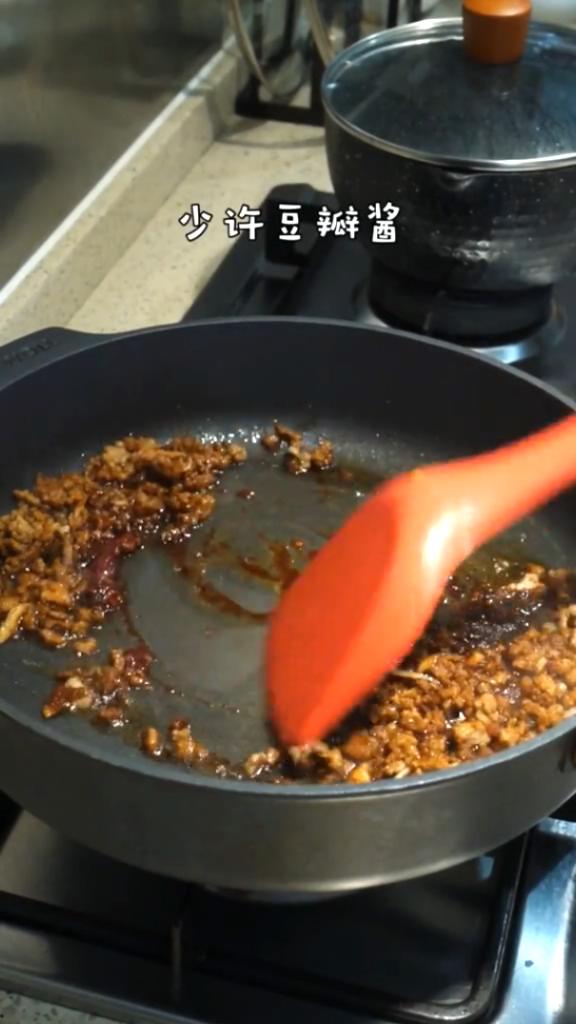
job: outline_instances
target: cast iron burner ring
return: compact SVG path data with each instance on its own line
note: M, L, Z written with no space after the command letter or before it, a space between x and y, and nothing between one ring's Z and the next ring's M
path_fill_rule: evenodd
M356 317L359 322L373 326L389 327L448 341L489 356L505 364L519 364L538 360L563 340L566 328L565 311L554 298L552 288L538 288L526 293L495 295L450 292L385 272L374 265L369 283L360 286L354 297Z
M224 899L233 901L275 905L292 905L296 906L314 904L336 899L345 895L350 895L350 892L331 892L265 892L255 892L207 886L202 887L208 892Z

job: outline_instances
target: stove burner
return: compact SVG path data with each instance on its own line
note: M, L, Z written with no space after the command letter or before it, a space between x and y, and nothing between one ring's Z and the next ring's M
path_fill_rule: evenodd
M476 352L481 353L508 365L522 365L539 361L564 340L566 329L566 316L563 307L553 299L550 309L550 315L547 321L525 334L521 334L498 342L493 341L483 345L474 338L458 339L458 343ZM455 341L444 333L434 329L433 314L428 316L429 322L425 328L416 329L405 323L395 321L392 317L378 314L370 303L367 286L363 285L357 289L354 299L355 319L360 323L372 326L389 327L419 333L442 340Z
M465 1024L494 1018L488 1016L506 990L506 960L517 957L513 915L524 907L523 878L546 836L534 838L534 854L525 836L488 855L431 876L349 894L307 906L273 906L220 898L204 889L134 869L72 843L0 797L0 988L15 989L115 1018L160 1024L298 1020L302 1024L368 1024L376 1020L390 1024ZM570 878L576 855L576 842L569 836L567 872ZM551 914L565 897L566 885L556 885ZM497 1024L512 1024L507 1015Z
M400 329L459 344L507 364L516 364L539 359L563 340L565 331L565 313L555 298L551 287L513 293L458 292L448 289L440 290L425 283L392 273L375 262L372 266L368 284L360 286L355 297L356 317L363 323Z
M230 889L226 889L210 886L203 886L205 891L223 899L246 903L262 904L273 906L305 906L342 898L348 894L344 892L258 892Z
M384 328L390 326L457 343L508 364L517 364L571 396L576 396L576 345L565 329L576 317L576 293L572 279L563 280L553 289L534 289L507 299L498 294L487 304L454 302L454 295L425 294L419 286L387 271L373 268L368 250L356 239L318 235L316 227L320 207L339 209L335 197L302 184L278 185L267 196L263 205L264 229L254 241L240 237L185 316L183 321L224 316L276 315L325 318L369 323ZM295 245L287 245L279 236L279 205L292 202L299 205L303 239ZM466 316L466 330L462 331L461 320Z
M300 907L247 906L218 898L197 887L139 871L74 844L0 797L0 987L120 1020L154 1024L234 1024L239 1020L287 1022L295 1018L302 1024L400 1024L400 1020L414 1024L516 1024L521 1021L547 1022L552 998L557 1009L556 1023L569 1021L576 994L571 972L556 969L572 962L574 951L574 874L576 870L576 827L567 820L545 820L528 836L481 858L434 875Z

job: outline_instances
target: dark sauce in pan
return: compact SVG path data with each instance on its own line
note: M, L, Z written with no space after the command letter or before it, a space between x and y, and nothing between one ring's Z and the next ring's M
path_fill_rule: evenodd
M523 630L545 612L544 598L521 589L513 600L500 596L507 583L517 581L525 573L530 561L525 551L503 553L487 549L472 557L451 580L426 638L426 643L437 642L444 648L459 650L497 643ZM264 623L270 612L252 610L230 596L214 580L216 569L252 579L275 595L279 595L289 587L317 551L297 536L287 540L263 538L258 554L240 552L212 527L202 530L203 542L199 551L192 553L186 541L157 544L176 572L188 581L195 599L225 616L248 623ZM339 466L311 478L324 492L322 500L331 500L338 491L355 491L359 497L370 492L383 481L374 471ZM121 725L124 742L131 745L140 745L142 733L158 715L145 693L137 703L130 701ZM116 564L119 552L111 548L102 553L98 590L104 603L111 604L122 591L122 582ZM232 778L246 778L245 770L211 751L204 760L193 765L198 772ZM263 781L282 783L294 776L294 768L283 758L272 771L263 767ZM366 727L361 708L329 740L337 744L355 729ZM124 602L118 608L128 632L138 645L146 644L135 623L128 603ZM238 713L238 708L215 704L197 697L211 708ZM238 499L250 501L255 493L247 488L234 493ZM174 695L174 690L154 679L154 684ZM109 726L94 719L94 725L106 730ZM520 700L520 694L509 693L510 701ZM460 712L455 707L454 721L458 723Z
M128 600L125 600L118 610L124 626L129 636L136 641L136 645L147 650L153 655L146 641L139 630L137 626Z
M192 576L196 592L201 601L219 611L236 617L255 622L260 622L265 621L268 617L268 613L264 612L255 612L239 604L214 586L211 582L205 579L200 580Z
M218 611L247 621L256 622L266 621L267 613L255 612L241 605L215 586L206 574L211 566L226 564L232 562L232 552L230 546L224 541L216 540L212 530L200 552L191 556L184 542L162 545L162 550L169 558L176 572L182 575L191 583L195 596L202 602Z
M509 550L495 551L488 547L472 556L452 578L435 616L432 629L443 636L445 643L451 633L450 645L459 647L496 642L527 627L541 609L541 603L521 591L516 602L500 601L496 595L506 583L520 578L531 560L525 551L509 546ZM279 595L287 589L318 551L298 537L285 541L262 538L263 550L257 555L240 553L211 526L199 552L190 554L187 544L181 541L161 545L161 550L170 560L176 571L189 579L197 600L223 614L250 623L264 623L271 613L251 609L232 598L209 577L212 569L223 569L244 574ZM348 465L339 465L310 478L330 496L330 492L352 490L367 494L383 482L382 476L371 469ZM238 497L246 498L255 492L245 489L236 493Z
M345 463L341 463L336 466L323 470L321 474L317 474L313 478L318 486L331 490L336 489L340 491L348 489L361 491L367 494L384 482L385 477L374 469Z
M282 592L288 588L301 571L295 563L293 553L294 549L303 552L305 545L301 541L302 547L293 548L294 541L287 544L274 541L266 541L267 555L266 562L259 560L253 556L237 556L237 563L240 569L248 575L269 583L275 591Z
M507 552L501 547L497 552L490 545L472 555L451 578L427 634L444 648L457 650L488 646L511 639L532 624L538 624L549 612L552 599L550 591L519 589L511 593L506 589L507 585L519 582L530 568L530 559L511 547Z
M270 612L255 611L242 605L227 594L208 577L210 570L216 568L225 568L242 574L258 581L274 592L281 593L287 589L300 573L305 563L316 553L316 549L307 549L304 541L295 538L286 543L273 540L264 540L262 556L239 554L227 540L219 539L212 530L199 552L191 556L184 542L162 545L162 550L169 558L176 572L186 577L191 583L196 597L203 603L222 613L250 622L265 622Z

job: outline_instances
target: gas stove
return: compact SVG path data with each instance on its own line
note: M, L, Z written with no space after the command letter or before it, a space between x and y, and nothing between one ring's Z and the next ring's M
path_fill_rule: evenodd
M400 329L463 345L539 376L574 397L576 393L576 346L570 331L576 327L576 291L571 278L552 288L538 288L516 293L466 293L431 289L425 284L394 275L371 259L370 252L355 238L338 235L320 235L316 227L321 207L337 212L339 205L333 194L318 192L305 185L287 185L274 188L261 206L264 229L252 240L245 236L237 241L184 320L225 316L275 315L329 318ZM301 241L289 244L281 238L281 204L299 205Z
M73 844L4 799L0 807L0 988L124 1021L155 1024L235 1024L239 1021L316 1024L440 1024L474 1022L490 1024L573 1024L576 1009L574 880L576 876L576 830L570 810L540 824L532 833L485 857L425 878L302 906L249 904L211 894L196 887L138 871Z
M574 880L576 876L576 826L562 817L543 821L532 833L487 856L436 875L301 906L249 904L208 893L199 888L144 873L77 846L5 800L0 808L3 833L0 851L0 987L82 1010L140 1024L236 1024L240 1021L315 1024L439 1024L475 1022L490 1024L572 1024L576 1009Z
M261 904L228 897L128 867L72 843L8 801L0 797L0 987L122 1021L161 1024L272 1024L421 1024L572 1024L576 1018L576 906L576 799L521 838L481 858L431 876L308 904ZM334 198L303 186L285 186L272 192L263 208L266 228L254 241L241 236L184 319L250 315L313 316L406 326L403 296L388 298L395 285L371 270L369 253L354 239L319 238L314 224L321 205L334 206ZM516 363L576 397L576 347L569 343L569 326L576 323L576 296L568 282L531 307L537 316L510 332L481 338L494 357ZM291 245L279 241L279 203L299 203L302 217L301 242ZM427 309L423 292L417 297L422 328L437 334L438 295ZM479 348L479 331L461 319L463 304L458 302L458 343ZM494 312L485 308L474 322L490 328Z

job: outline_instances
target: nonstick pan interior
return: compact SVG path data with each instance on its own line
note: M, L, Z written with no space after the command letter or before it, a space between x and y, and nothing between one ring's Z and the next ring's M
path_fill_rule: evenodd
M1 700L56 737L73 737L95 753L106 754L112 747L137 766L136 733L144 723L164 726L177 717L190 720L195 737L212 751L234 761L270 744L263 703L262 656L265 619L278 594L272 585L240 569L237 558L251 555L265 571L278 574L277 545L286 545L300 566L379 480L416 464L482 449L539 426L557 415L556 399L479 361L476 392L469 388L467 363L450 349L438 348L428 369L433 398L423 387L428 367L410 361L410 338L404 353L390 349L371 332L339 325L308 327L310 345L300 353L306 373L295 365L296 324L276 323L275 358L267 357L265 327L252 324L202 325L92 345L15 383L2 393L0 480L2 508L8 508L11 488L30 484L37 472L54 473L74 468L106 442L130 433L164 438L185 433L239 440L250 448L249 462L223 475L214 516L177 550L154 545L126 560L124 571L129 614L115 614L99 635L100 661L111 646L132 646L140 637L154 652L153 689L139 699L132 729L106 733L92 727L80 716L63 716L42 726L39 711L57 670L75 663L72 651L50 652L25 639L0 647ZM353 473L345 482L334 474L294 477L284 471L279 458L263 451L258 440L276 416L314 439L320 434L333 440L338 462ZM504 546L556 566L576 559L571 503L565 500L513 531ZM208 580L230 605L225 611L199 594L188 568L207 549L218 554L208 556ZM304 555L289 545L294 541L304 542ZM355 363L346 344L356 344Z
M124 561L122 573L127 595L126 610L114 614L98 635L100 652L81 664L102 663L109 648L145 643L154 655L153 690L137 695L132 727L110 738L133 746L144 723L164 728L177 717L190 720L195 737L212 751L234 762L269 745L272 739L266 724L262 663L266 618L294 567L297 572L369 490L392 471L392 464L411 464L420 455L408 446L387 447L361 428L343 429L338 423L295 415L289 425L304 429L312 441L320 434L334 440L339 465L346 467L346 479L332 472L294 476L284 470L281 455L264 452L259 437L270 430L270 420L242 424L238 419L215 418L208 424L185 415L172 429L178 433L236 439L249 449L248 462L225 473L217 489L216 513L186 541L166 546L156 542ZM74 665L76 657L70 650L53 652L33 641L19 640L0 648L0 670L16 679L25 668L26 681L17 698L35 715L56 671ZM199 585L198 562L205 566L209 589ZM147 433L147 423L141 420L134 424L134 434ZM64 718L51 724L54 729L70 727ZM154 435L167 439L172 431L154 429ZM255 562L253 571L242 568L244 558ZM52 472L52 464L37 468Z

